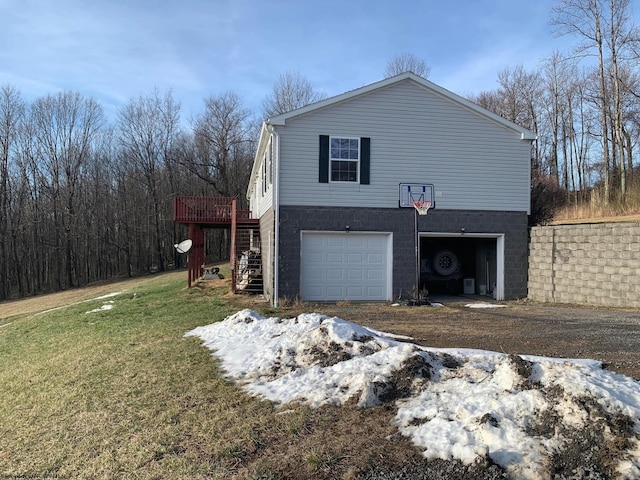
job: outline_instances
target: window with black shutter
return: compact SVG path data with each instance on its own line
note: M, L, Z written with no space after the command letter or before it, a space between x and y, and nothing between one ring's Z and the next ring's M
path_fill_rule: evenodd
M364 184L369 184L370 178L370 137L345 137L321 135L319 139L319 183L340 182L350 182Z

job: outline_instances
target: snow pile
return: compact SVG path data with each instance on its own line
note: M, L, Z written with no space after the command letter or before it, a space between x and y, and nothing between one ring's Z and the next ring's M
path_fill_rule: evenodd
M466 463L481 462L498 464L515 478L547 478L560 470L582 477L590 472L617 473L624 478L640 478L640 383L624 376L603 370L599 362L587 360L566 360L463 349L431 349L399 341L386 334L333 317L312 313L288 319L266 318L251 310L243 310L221 322L192 330L185 336L196 336L222 360L227 376L239 382L250 392L276 402L304 401L315 407L331 402L341 404L353 398L359 407L395 403L397 410L395 422L401 433L412 439L427 458L458 459Z

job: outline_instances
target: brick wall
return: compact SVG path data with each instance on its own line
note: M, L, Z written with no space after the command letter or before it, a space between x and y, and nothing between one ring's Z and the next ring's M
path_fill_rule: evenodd
M619 307L640 307L640 223L603 223L595 224L545 226L531 228L530 236L528 298L537 301L548 302L571 303Z

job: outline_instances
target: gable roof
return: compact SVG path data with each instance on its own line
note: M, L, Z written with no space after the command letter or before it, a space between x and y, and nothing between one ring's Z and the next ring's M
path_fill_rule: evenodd
M344 93L267 119L263 122L247 191L247 198L255 186L254 181L257 176L271 130L275 127L286 125L287 120L292 119L334 105L338 104L399 83L407 81L412 82L429 91L461 106L520 135L520 139L530 141L534 140L538 137L532 132L483 108L472 102L411 72L406 72Z
M411 81L439 96L443 97L488 119L520 134L522 140L533 140L537 138L534 133L485 109L470 101L411 72L406 72L344 93L267 119L265 124L276 126L284 126L287 120L301 116L354 98L404 81Z

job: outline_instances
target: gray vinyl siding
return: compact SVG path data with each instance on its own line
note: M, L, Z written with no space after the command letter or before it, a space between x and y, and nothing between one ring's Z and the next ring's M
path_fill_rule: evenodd
M280 135L280 205L347 206L393 208L398 206L398 183L430 183L435 185L437 209L529 211L530 169L530 141L520 140L520 133L501 125L410 81L405 81L286 121L286 126L277 127ZM371 173L369 186L351 183L318 183L318 139L319 135L328 135L371 138Z

